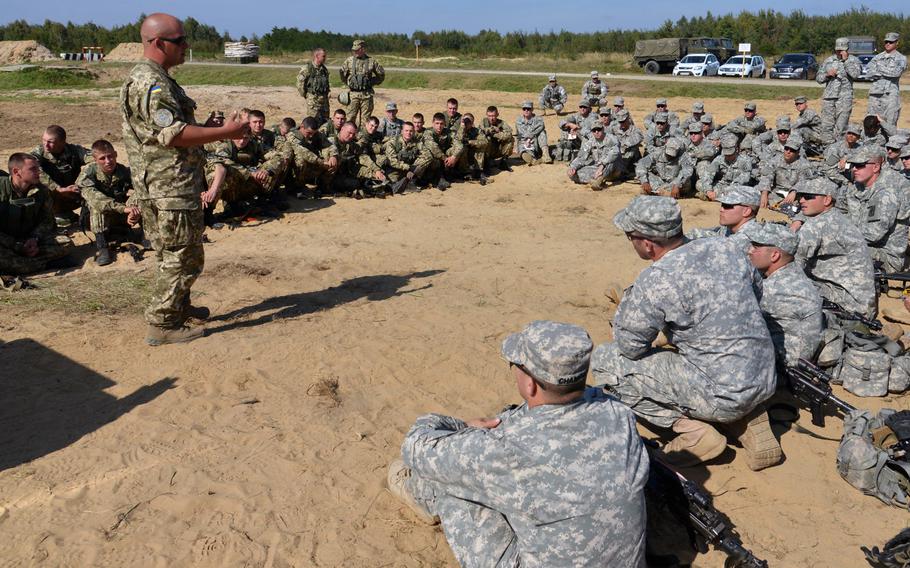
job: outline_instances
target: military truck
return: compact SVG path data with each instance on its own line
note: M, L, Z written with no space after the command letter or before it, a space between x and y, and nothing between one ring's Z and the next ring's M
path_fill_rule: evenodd
M636 42L633 59L647 74L653 74L671 72L677 61L691 53L713 53L722 62L726 61L729 57L736 54L736 49L731 39L724 38L696 37L694 38L664 38L648 40L640 40Z

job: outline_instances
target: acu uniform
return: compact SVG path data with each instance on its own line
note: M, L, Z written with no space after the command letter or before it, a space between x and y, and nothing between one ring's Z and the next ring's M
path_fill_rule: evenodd
M679 188L681 195L686 194L691 188L691 182L694 168L689 156L685 152L681 141L675 139L670 141L658 151L650 153L638 162L636 168L636 175L642 184L650 183L652 193L669 192L674 185Z
M585 140L576 158L571 163L569 167L577 171L572 179L577 183L590 184L593 190L602 190L605 182L618 179L622 172L619 142L612 134L606 133L603 140L597 140L593 135ZM603 129L603 125L596 125L596 129Z
M854 90L853 83L862 73L861 64L855 56L849 55L846 61L842 61L836 54L827 58L819 67L816 78L817 83L824 85L821 110L822 130L827 140L835 140L842 137L847 127L852 110ZM836 49L848 49L848 43L847 38L839 38L836 43ZM827 74L829 70L836 70L836 75L832 77Z
M588 137L592 126L599 123L599 117L592 112L583 117L581 113L576 113L561 121L559 126L562 132L561 138L557 144L555 152L555 160L560 161L570 161L574 159L582 145L582 141ZM565 128L567 124L573 124L579 126L573 133ZM582 104L587 105L587 101L582 101Z
M583 100L587 100L594 111L598 111L601 106L608 106L608 102L607 98L608 92L608 88L606 84L600 81L595 82L594 79L599 77L598 72L592 72L591 79L585 82L582 88L581 96Z
M56 235L56 225L54 217L51 193L47 187L40 183L26 192L21 198L15 190L10 176L1 176L0 181L0 275L17 275L33 273L45 269L49 262L65 257L72 251L72 243L68 238ZM33 257L26 256L23 251L24 242L33 238L38 241L39 253Z
M530 118L526 120L523 116L519 116L516 121L516 134L519 154L526 162L531 163L540 158L546 163L552 162L552 158L550 155L545 125L542 117L534 115ZM530 102L526 101L522 108L530 108Z
M306 99L306 115L315 118L320 125L329 120L329 101L330 85L328 71L324 64L317 66L312 61L306 63L297 74L297 91Z
M564 87L554 82L556 78L553 76L549 79L555 83L553 84L548 83L542 90L539 96L539 103L541 108L545 109L552 108L558 114L562 112L567 101L568 95Z
M901 102L899 84L900 79L907 67L907 57L895 50L889 54L884 50L873 57L868 66L868 75L874 80L869 91L867 115L880 115L883 122L893 125L897 125L901 109ZM899 41L899 34L890 31L884 38L888 41Z

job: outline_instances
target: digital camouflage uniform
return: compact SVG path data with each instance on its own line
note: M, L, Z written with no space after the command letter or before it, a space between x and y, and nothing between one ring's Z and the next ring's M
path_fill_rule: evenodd
M145 313L148 323L156 327L177 328L185 322L184 311L190 304L190 288L202 271L204 262L202 240L204 222L200 196L205 187L204 169L205 155L201 147L170 147L170 143L188 125L196 125L194 114L196 104L159 64L145 59L133 68L120 93L120 104L123 121L123 137L142 214L142 226L156 253L157 265L152 297Z
M713 161L718 155L720 151L718 147L704 137L698 144L694 144L690 138L686 142L685 151L693 165L695 174L695 185L696 189L703 184L702 180L708 176L711 165Z
M823 127L822 119L814 110L807 108L798 115L796 120L793 124L792 133L799 135L804 142L810 145L817 151L822 149L832 141L826 137Z
M872 261L862 232L837 210L833 208L820 214L806 219L797 233L799 241L795 257L806 273L819 290L821 296L847 310L861 313L871 317L875 312L876 299Z
M414 172L414 179L419 182L425 182L425 173L430 164L430 160L421 160L422 169L417 168L418 161L424 151L422 143L413 138L407 142L400 135L395 138L387 141L383 147L385 162L384 170L392 183L400 180L409 172Z
M422 151L415 165L422 175L434 183L442 176L451 177L455 167L448 171L444 166L444 159L453 156L460 159L464 151L464 147L460 139L447 129L443 129L442 133L438 134L432 129L427 129L421 142Z
M642 184L647 183L651 185L652 193L667 192L674 186L678 186L683 196L691 189L694 166L689 157L684 151L682 142L675 139L672 143L653 153L650 153L639 161L636 166L636 176Z
M460 173L465 174L469 174L473 172L483 172L485 165L485 157L489 143L488 139L478 127L472 125L470 129L463 126L459 132L461 141L464 151L461 153L457 167Z
M618 179L623 171L619 143L617 139L611 134L605 133L604 139L600 140L593 136L585 140L577 156L570 164L570 168L576 170L571 179L577 183L588 184L595 190L601 190L605 182Z
M591 112L585 117L579 112L571 115L559 123L559 127L561 131L561 136L556 146L554 158L557 161L570 161L574 159L582 145L583 140L587 138L593 125L600 123L599 117ZM574 132L570 132L565 126L569 124L577 125L578 127Z
M751 239L750 235L762 225L753 219L751 219L741 226L735 233L731 228L721 225L709 228L694 228L686 233L686 238L690 240L719 237L727 239L731 242L736 243L744 255L747 255L751 244ZM722 197L720 203L724 202Z
M817 83L824 85L822 100L821 115L823 136L828 140L840 139L843 135L848 124L852 110L854 97L853 83L862 73L861 64L855 56L849 55L846 61L842 61L836 54L826 58L819 67L816 77ZM833 77L828 77L827 72L835 68L838 73Z
M658 114L665 114L667 117L667 121L672 131L681 131L679 116L675 113L670 111L655 111L648 114L644 117L642 127L646 130L650 130L655 127L655 119Z
M908 217L910 213L907 199L908 193L905 179L895 172L882 169L873 185L868 187L855 183L846 185L846 206L847 216L860 230L864 237L873 261L881 262L886 272L899 272L905 268L908 242Z
M73 249L72 242L66 237L56 235L56 227L50 190L42 184L30 189L20 198L14 189L11 176L0 176L0 275L20 275L36 272L46 268L47 263L67 256ZM38 254L33 257L24 256L22 243L33 238L37 240L39 248Z
M808 278L797 263L792 262L775 271L765 279L760 306L766 321L777 356L778 361L782 362L787 366L795 366L800 358L813 360L821 342L824 323L822 311L822 300L817 289Z
M738 245L728 239L698 239L670 251L643 271L623 296L613 321L614 342L598 345L592 356L592 370L595 381L633 410L638 417L656 426L670 428L679 418L688 417L710 422L730 423L739 420L774 393L776 382L773 345L759 307L762 281ZM651 344L662 329L675 349L654 349Z
M384 81L385 73L383 68L378 62L367 55L357 57L352 55L345 60L339 71L342 82L350 91L350 103L346 106L347 119L360 126L367 121L373 112L373 103L374 87L379 85Z
M899 87L900 78L907 67L907 58L896 49L890 54L883 51L874 56L867 67L869 77L873 80L869 91L867 115L879 115L884 123L891 125L897 125L901 109L901 103Z
M115 226L124 227L128 226L125 208L129 206L139 206L138 200L134 196L128 200L128 194L133 187L130 168L118 163L112 173L108 176L98 164L92 163L84 169L76 183L88 207L90 216L90 229L95 233L100 233L108 230Z
M625 131L618 120L611 125L610 133L618 140L622 162L622 177L633 177L635 170L635 166L642 156L641 147L644 139L644 135L638 127L631 123ZM628 113L624 109L622 113Z
M365 128L361 128L356 135L356 139L359 144L368 151L369 155L377 164L381 169L384 165L385 161L385 156L382 149L383 140L384 140L382 133L377 129L371 135Z
M549 151L547 136L543 119L539 116L533 115L531 118L526 120L523 116L519 116L516 122L516 134L518 151L519 155L528 154L534 159L552 160Z
M825 177L840 186L847 184L846 169L841 169L840 164L841 160L845 158L860 147L861 142L857 142L855 145L851 146L845 140L842 140L830 145L825 149L823 159L823 165L819 168Z
M798 157L793 162L787 163L782 153L761 164L761 177L758 184L759 191L769 193L769 203L776 205L792 191L800 181L817 177L817 169L813 164L803 157Z
M206 185L211 186L217 164L225 167L225 175L221 189L221 199L228 204L267 194L274 189L278 179L277 175L281 168L281 156L273 151L268 160L262 162L261 148L250 143L244 148L238 148L232 140L224 140L205 144L206 157L205 171ZM261 168L269 172L269 179L265 186L260 185L251 175Z
M539 104L542 109L553 109L558 113L562 112L566 104L568 98L568 94L563 86L558 84L552 85L548 83L542 90L539 96Z
M401 134L401 130L404 124L403 120L397 117L393 120L391 120L387 117L383 117L380 121L377 131L382 136L384 141L390 140L396 138Z
M647 154L656 153L671 139L677 139L684 144L687 140L678 129L668 123L665 130L660 130L656 124L649 128L645 134L644 139L644 146Z
M251 164L255 167L261 167L269 170L271 174L271 181L270 192L279 180L283 180L287 169L293 158L293 153L285 138L270 130L264 130L258 136L251 134L250 145L259 157L258 163Z
M79 145L67 143L60 154L55 155L45 151L43 146L39 145L30 153L38 159L41 171L39 180L53 193L62 187L66 187L75 184L84 165L88 164L93 162L91 150Z
M306 116L315 118L320 125L329 120L329 104L330 84L328 71L324 64L317 66L311 61L303 65L297 76L297 89L299 93L306 101Z
M742 115L735 118L723 127L724 134L730 133L735 134L742 140L747 135L754 135L763 133L767 130L766 123L764 118L756 114L751 120Z
M728 155L721 154L714 159L706 169L704 177L700 177L696 188L699 195L703 196L707 191L715 191L716 197L722 195L731 185L749 185L753 183L752 161L749 157L738 154L732 162L728 160Z
M512 154L514 147L514 138L511 127L504 121L501 118L496 125L492 125L488 118L483 118L481 124L481 129L488 141L486 160L487 165L494 160L506 159Z
M292 170L296 185L301 186L310 183L316 183L319 192L329 193L333 174L326 166L325 161L338 155L337 148L321 131L317 131L308 139L299 132L292 137L289 135L288 141L293 155L292 161L293 165Z
M339 163L338 170L332 180L333 187L338 191L345 192L351 192L363 188L366 182L375 179L374 174L382 170L372 158L370 150L356 139L346 143L336 137L334 144Z
M608 88L606 84L601 81L596 82L592 80L588 80L583 85L581 93L581 97L586 100L591 104L592 110L596 112L602 106L608 106L609 104L607 100Z

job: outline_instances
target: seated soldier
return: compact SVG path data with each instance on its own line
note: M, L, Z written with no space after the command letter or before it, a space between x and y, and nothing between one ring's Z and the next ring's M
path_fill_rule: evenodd
M214 110L211 114L209 121L208 121L211 126L223 126L225 121L225 115L223 111L219 110Z
M873 263L864 237L860 230L834 207L839 190L836 184L825 178L815 178L801 183L796 188L797 196L805 221L800 224L797 235L799 240L795 257L807 275L817 287L821 296L846 310L856 312L872 317L876 312L876 296Z
M276 173L281 164L281 155L272 151L270 161L261 162L261 146L252 144L250 134L239 139L214 142L205 145L206 155L205 175L208 188L202 195L203 206L207 211L207 219L210 224L213 220L214 207L220 199L224 201L224 215L230 217L239 215L248 210L251 200L267 196L272 191L277 180Z
M390 102L386 104L386 116L380 122L377 130L383 138L383 142L396 138L401 132L404 121L397 117L398 110L396 102Z
M697 188L703 179L707 177L709 168L711 167L712 161L719 155L719 146L705 139L702 126L699 122L691 122L688 126L688 138L686 146L686 151L694 168L694 180L693 185Z
M586 99L582 99L578 104L579 111L563 120L558 124L562 133L555 150L555 160L569 162L573 160L581 147L582 141L590 134L591 126L599 121L598 115L592 114L590 104Z
M351 121L344 123L335 139L334 143L337 153L339 166L335 175L332 180L333 188L337 191L350 194L357 199L361 199L367 195L378 197L384 197L391 190L386 175L371 157L370 150L356 140L357 126Z
M719 147L721 139L723 135L721 128L714 121L713 116L709 113L705 113L701 118L700 122L705 139L709 140Z
M717 425L730 425L745 449L748 466L755 471L778 463L783 455L761 404L775 392L776 380L773 344L760 310L761 278L743 253L741 246L730 239L700 239L689 243L683 235L681 211L675 200L657 196L637 196L614 217L614 224L625 233L640 258L653 262L624 293L613 320L613 342L600 345L593 352L591 367L596 383L630 407L640 419L660 429L670 429L678 435L662 447L668 461L678 466L694 465L718 457L726 448L727 439L716 429ZM662 330L672 348L654 347Z
M60 126L52 125L47 127L42 137L42 142L30 153L38 159L41 172L41 183L50 190L53 201L54 212L58 222L65 225L78 220L74 210L82 206L82 198L75 183L84 165L91 162L91 154L89 150L80 145L67 143L66 131Z
M283 191L279 190L280 183L284 180L286 172L292 159L292 152L283 137L276 136L275 132L265 128L265 115L261 110L249 110L248 117L250 128L250 141L251 151L259 156L259 162L255 167L267 167L271 173L272 178L268 194L274 205L282 210L286 210L288 206Z
M596 191L602 190L607 182L617 180L622 173L619 143L612 134L607 134L603 124L598 123L592 126L591 137L585 140L578 155L570 164L567 174L572 181L579 184L589 184L592 189Z
M758 158L760 162L768 162L774 158L783 155L784 151L784 146L790 138L792 133L790 119L786 116L782 116L777 118L774 132L768 131L753 137L751 146L754 154ZM805 157L805 150L804 144L800 146L800 157ZM794 136L794 140L803 141L798 136Z
M604 130L607 134L612 135L613 126L613 111L603 106L598 112L598 123L604 127ZM592 139L592 134L590 131L586 139Z
M474 125L474 115L466 112L462 117L461 142L464 149L459 159L457 168L463 179L477 179L481 185L486 185L487 179L485 172L485 156L489 142L481 130Z
M593 109L599 110L600 107L608 105L607 97L608 93L608 86L600 80L598 71L591 71L590 76L590 80L586 81L582 87L581 98L587 100Z
M644 144L647 154L658 153L658 149L663 147L669 139L678 139L684 141L678 129L670 124L667 113L658 113L654 116L652 125L645 134Z
M357 135L357 140L360 145L368 150L370 156L380 167L384 167L385 157L382 150L383 138L382 133L378 131L380 122L378 118L374 116L370 116L364 123Z
M461 122L462 114L458 111L459 105L458 99L450 98L447 101L446 111L444 115L445 117L445 127L455 135L461 127Z
M543 119L535 115L533 111L533 103L529 100L522 103L521 115L516 121L517 152L523 161L530 165L541 163L552 163L553 159L550 154L546 131Z
M668 195L674 198L681 198L690 192L693 173L693 166L680 140L673 138L667 142L665 146L641 159L636 166L636 175L641 183L642 193Z
M861 146L862 128L854 123L850 123L846 128L843 140L839 141L828 146L824 152L824 166L821 167L821 171L826 177L840 186L846 185L849 181L850 172L847 162L847 156Z
M882 166L884 168L890 169L898 173L903 173L904 166L900 156L901 151L908 143L908 137L896 134L890 138L885 145L886 159Z
M794 99L795 107L799 114L793 126L793 134L800 136L804 143L807 155L817 156L822 154L825 147L833 140L828 140L822 128L822 121L820 116L813 110L808 108L808 102L806 96L799 96Z
M620 96L614 97L613 106L611 110L612 117L614 122L620 122L616 117L618 112L624 110L624 97ZM631 124L635 124L630 115L629 121L630 119Z
M863 120L863 132L862 143L865 145L874 145L884 147L887 141L894 132L894 127L880 121L879 117L875 115L867 115Z
M383 146L385 161L384 171L392 185L392 193L403 193L409 186L413 182L417 184L427 184L426 171L430 163L429 159L420 161L423 145L415 139L414 132L414 125L410 122L404 122L400 135L386 142ZM418 161L422 167L418 168Z
M640 129L632 123L632 119L628 111L623 108L614 113L611 133L617 138L620 147L621 171L620 180L634 177L637 163L642 158L641 147L644 137Z
M557 115L561 114L566 104L568 96L566 91L563 86L558 84L556 75L550 75L548 79L548 83L542 90L539 97L539 105L544 111L545 116L548 109L553 109Z
M760 224L748 234L751 241L748 255L751 262L764 276L760 306L773 342L779 367L795 367L800 358L813 361L822 341L824 323L821 295L794 259L798 244L798 237L784 225L772 223Z
M297 129L296 121L291 117L285 117L273 128L273 132L275 132L277 136L285 139L286 140L288 136L293 134Z
M41 172L37 158L30 154L16 152L8 159L9 176L0 176L0 275L23 275L43 270L51 264L64 258L72 251L73 245L69 238L57 235L50 190L40 182Z
M688 117L680 123L679 128L682 132L689 132L689 128L691 124L697 124L700 129L702 124L701 119L705 114L704 101L695 101L692 106L692 111L689 117Z
M615 400L585 386L592 345L589 335L578 326L550 321L536 321L504 340L501 351L524 403L492 417L465 421L432 413L419 418L403 440L400 459L393 462L388 471L388 489L426 523L440 522L455 558L463 567L526 566L549 567L587 566L640 567L645 565L645 499L643 491L648 478L649 459L630 412Z
M757 105L753 102L746 102L744 105L744 111L743 115L735 118L731 122L724 126L725 133L729 133L736 134L741 140L748 135L757 135L766 131L766 126L765 119L757 114Z
M709 228L695 228L686 233L686 238L691 240L709 237L728 237L733 241L739 244L744 254L748 253L750 242L751 234L760 224L755 220L759 211L760 193L753 187L738 185L732 185L716 200L720 202L719 220L720 226Z
M425 118L423 114L418 112L413 115L411 121L414 125L414 136L416 141L420 143L422 141L425 130Z
M461 141L451 132L445 126L446 119L444 113L434 113L431 129L425 133L422 143L422 153L417 163L417 167L426 174L441 192L447 190L457 175L456 168L464 148Z
M346 112L340 108L334 111L330 120L322 124L319 128L319 132L325 136L329 140L334 143L336 137L341 127L346 122Z
M141 215L135 196L128 195L133 188L130 169L117 162L117 153L109 141L101 139L94 142L91 149L94 162L84 169L76 183L88 207L91 231L93 232L98 253L95 260L97 265L104 266L112 263L114 259L109 245L112 241L113 233L126 233L127 237L131 227L140 223Z
M817 175L817 171L814 165L801 155L801 140L794 138L788 138L784 145L784 151L782 155L772 158L761 165L762 175L758 185L762 195L761 207L765 208L771 205L778 206L781 202L790 203L795 202L795 187L800 181L810 179Z
M846 186L846 204L847 216L860 230L864 237L873 261L882 266L885 272L900 272L906 265L906 254L908 243L908 218L910 214L908 200L909 185L901 175L891 169L883 168L883 156L878 146L864 146L849 155L846 161L851 164L853 183Z
M512 171L508 161L513 151L514 145L514 139L512 131L508 124L499 118L499 113L497 107L489 106L486 111L486 116L483 120L480 128L488 142L484 164L487 169L487 176L491 173L489 169L493 163L498 163L499 170Z
M668 102L666 98L658 98L656 101L656 110L646 115L643 120L643 127L645 130L649 130L655 127L657 115L665 114L669 125L674 131L679 129L680 121L677 114L668 110Z
M753 184L752 169L752 161L747 157L740 155L738 141L735 135L728 135L721 138L721 154L715 158L705 170L705 175L699 179L696 189L699 198L707 200L716 200L726 192L728 188L734 185L749 185Z
M313 117L305 117L302 122L297 136L289 137L293 158L292 172L295 186L301 190L305 185L315 183L314 197L318 199L323 195L331 193L332 189L331 185L332 179L338 167L337 147L318 129L318 121ZM304 197L302 191L297 194L298 198Z

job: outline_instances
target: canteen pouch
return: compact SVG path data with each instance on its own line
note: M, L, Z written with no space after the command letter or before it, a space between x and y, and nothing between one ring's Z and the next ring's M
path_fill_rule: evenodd
M891 369L889 374L888 389L889 393L902 393L910 387L910 356L904 354L891 359Z
M858 396L867 397L878 397L885 396L888 392L891 358L887 353L879 351L862 351L852 347L845 350L838 378L846 390Z
M908 508L908 489L910 489L910 463L890 459L886 450L874 446L872 432L884 427L884 420L895 411L890 409L882 409L877 416L868 411L857 410L850 413L844 418L844 433L837 453L837 466L838 472L844 480L867 495L872 495L889 505Z

